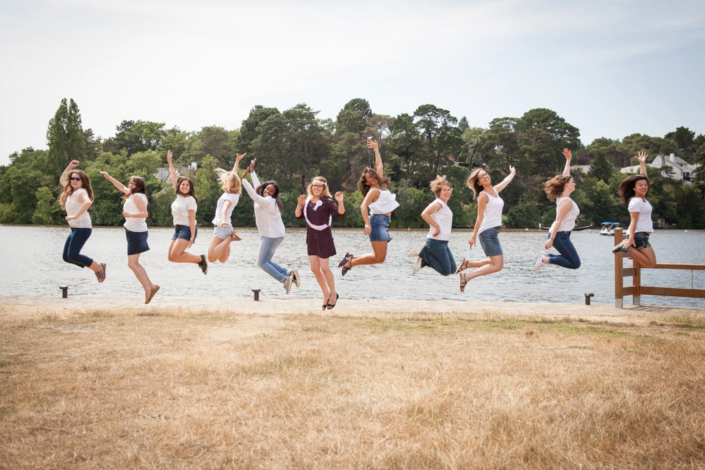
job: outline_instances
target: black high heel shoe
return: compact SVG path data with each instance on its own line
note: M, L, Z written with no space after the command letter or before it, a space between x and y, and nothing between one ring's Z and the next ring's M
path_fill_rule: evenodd
M338 298L339 300L339 295L340 294L336 293L336 303L334 304L327 303L327 309L333 309L337 304Z

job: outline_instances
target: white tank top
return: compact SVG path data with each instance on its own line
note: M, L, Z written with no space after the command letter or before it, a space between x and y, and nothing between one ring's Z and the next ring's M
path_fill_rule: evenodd
M556 199L557 207L557 213L561 203L565 200L570 200L573 205L561 222L558 232L569 232L573 230L575 226L575 222L580 213L578 205L571 198L567 197L559 197ZM555 220L549 231L552 234L555 226Z
M391 193L388 189L379 188L379 195L378 199L369 206L371 215L384 214L391 212L399 206L399 204L396 200L396 195Z
M485 207L483 220L478 232L478 235L485 230L496 227L500 227L502 224L502 210L505 202L498 195L495 197L484 191L479 194L486 194L489 199Z
M146 195L142 193L132 193L124 203L123 209L124 211L132 214L140 212L134 200L138 198L142 200L146 207L148 203L148 200ZM144 232L149 231L146 222L146 218L140 218L130 217L125 219L126 221L123 227L132 232Z
M441 209L432 214L431 216L439 226L440 230L440 234L434 237L433 235L436 230L432 225L426 238L443 241L449 241L451 233L453 218L453 214L449 207L440 199L438 198L433 202L441 204Z

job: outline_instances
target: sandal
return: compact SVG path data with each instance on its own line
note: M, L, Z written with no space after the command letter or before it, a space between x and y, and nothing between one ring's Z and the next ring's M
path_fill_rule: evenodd
M160 287L161 286L156 285L152 285L150 288L150 293L146 299L145 302L145 304L149 304L156 293L159 291Z
M352 260L353 256L351 253L346 253L345 257L342 260L339 264L338 268L343 268L348 262Z
M463 273L461 273L460 276L460 289L461 293L463 293L467 283L466 275Z
M328 305L328 300L330 300L330 295L327 301L325 301L325 302L322 306L322 310L325 311Z
M463 260L460 266L461 267L458 267L455 273L456 274L458 274L465 270L469 269L470 266L469 265L470 261L464 258L463 259Z
M101 283L105 280L106 276L106 264L104 263L100 263L102 267L101 271L95 272L95 274L99 283Z
M234 241L241 241L241 238L235 233L237 232L233 230L232 232L231 230L230 236L233 242Z
M336 303L334 304L327 303L327 309L332 309L337 305L337 302L339 298L339 294L337 292L336 295Z

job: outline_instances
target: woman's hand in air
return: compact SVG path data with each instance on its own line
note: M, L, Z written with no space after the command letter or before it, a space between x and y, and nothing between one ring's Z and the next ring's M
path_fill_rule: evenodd
M298 207L303 206L304 202L305 203L307 196L305 195L302 195L298 196Z
M342 202L344 198L344 196L343 192L339 191L335 193L335 198L338 203Z

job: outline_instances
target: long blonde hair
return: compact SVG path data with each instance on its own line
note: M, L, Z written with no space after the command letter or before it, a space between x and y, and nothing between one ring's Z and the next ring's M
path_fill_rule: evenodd
M82 183L82 188L77 189L85 189L91 201L95 200L94 199L93 192L90 183L90 181L86 173L82 170L74 169L69 172L68 177L68 184L64 188L62 193L60 197L60 202L62 209L65 209L65 204L67 199L73 194L74 190L73 186L71 184L71 178L74 174L78 175L81 179Z
M242 190L241 185L241 180L237 173L233 171L226 171L219 168L215 170L217 174L221 183L221 189L226 193L232 194L236 194L240 195Z
M311 183L307 186L307 194L311 197L313 197L312 188L313 182L318 181L323 183L324 187L321 193L321 198L326 197L333 199L329 190L326 178L321 176L317 176L312 179Z
M482 168L477 168L471 173L467 180L467 184L469 188L473 190L474 196L476 200L479 194L479 193L485 190L479 182L479 173L484 170L486 174L487 172Z

